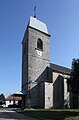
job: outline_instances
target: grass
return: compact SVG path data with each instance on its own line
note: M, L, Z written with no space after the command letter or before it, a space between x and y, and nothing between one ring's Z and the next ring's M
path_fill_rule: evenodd
M17 112L19 112L23 114L31 117L43 119L52 120L79 120L79 110L75 109L47 109L49 110L41 109L35 109L33 110L30 109L26 110L17 110Z

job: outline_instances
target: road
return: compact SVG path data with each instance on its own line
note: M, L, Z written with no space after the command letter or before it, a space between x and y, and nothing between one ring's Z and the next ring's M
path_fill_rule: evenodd
M0 120L6 120L4 119L11 120L37 120L39 119L35 119L21 114L11 110L11 109L0 108Z

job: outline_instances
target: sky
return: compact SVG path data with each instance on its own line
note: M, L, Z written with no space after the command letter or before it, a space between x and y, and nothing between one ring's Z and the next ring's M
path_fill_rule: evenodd
M51 34L50 41L50 62L53 63L70 68L71 68L71 63L73 58L78 58L79 56L79 0L0 0L0 82L0 93L2 93L6 96L8 96L10 94L21 91L21 87L22 73L21 75L22 69L22 46L21 44L24 33L28 23L29 19L30 16L34 16L34 6L38 7L37 8L37 12L36 13L37 19L41 20L42 22L46 23L50 36Z

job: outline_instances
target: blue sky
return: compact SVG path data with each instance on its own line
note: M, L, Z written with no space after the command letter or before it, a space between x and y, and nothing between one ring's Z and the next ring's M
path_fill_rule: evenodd
M21 66L22 62L21 53L21 44L24 33L25 30L29 19L29 17L34 15L34 7L36 4L37 8L37 18L42 21L46 23L48 27L49 34L51 35L50 40L50 62L54 63L71 68L71 63L73 58L78 58L79 56L79 0L0 0L0 82L0 93L4 93L6 96L13 93L21 90Z

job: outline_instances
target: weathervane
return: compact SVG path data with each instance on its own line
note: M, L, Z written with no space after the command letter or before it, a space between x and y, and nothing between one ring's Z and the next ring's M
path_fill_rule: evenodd
M34 8L34 18L36 18L36 5Z

